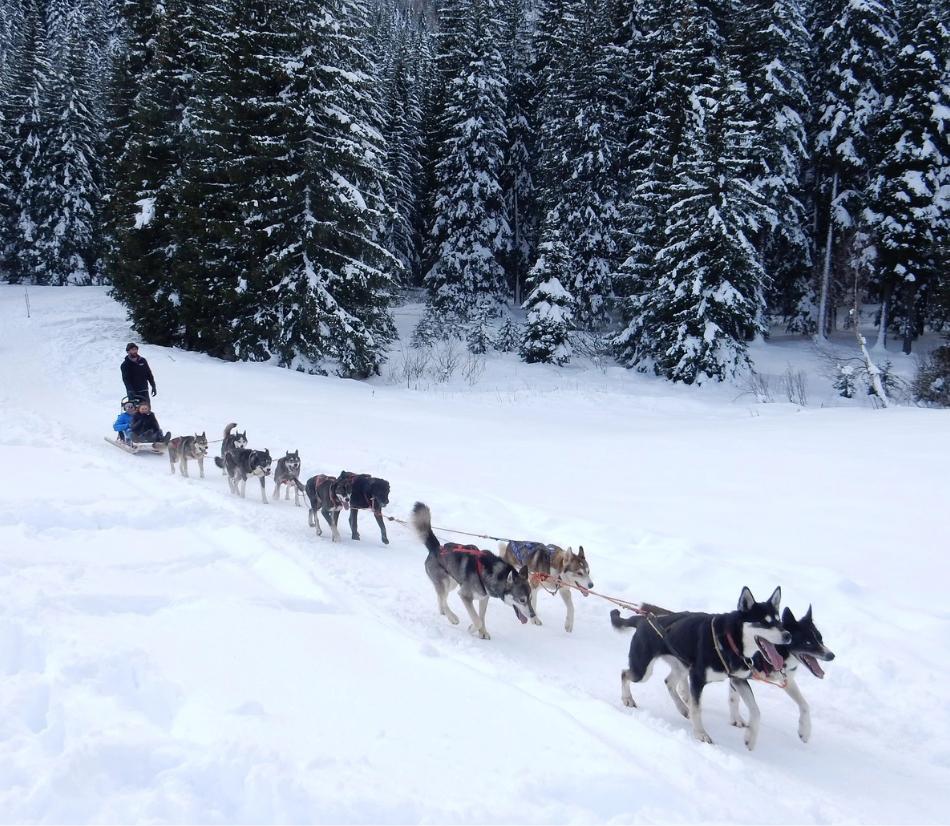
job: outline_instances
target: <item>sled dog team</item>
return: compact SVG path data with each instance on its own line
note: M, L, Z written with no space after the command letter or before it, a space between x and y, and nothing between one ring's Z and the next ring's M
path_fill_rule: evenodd
M671 668L664 682L677 710L690 721L695 739L712 743L702 723L700 699L707 683L729 679L729 708L732 725L745 729L744 741L750 751L756 744L761 716L749 680L756 679L780 685L799 708L798 735L807 743L811 732L810 710L795 680L800 664L819 679L825 677L820 662L834 659L813 619L811 605L800 619L787 608L781 611L781 589L777 587L767 601L759 602L745 586L734 611L715 614L696 612L661 612L622 618L618 609L610 612L611 625L619 631L634 629L628 655L628 667L621 672L621 700L626 707L636 707L629 685L648 679L658 659ZM447 603L449 594L456 589L471 621L469 631L483 640L491 639L484 620L492 597L510 606L521 623L542 624L536 613L536 597L541 588L560 595L566 607L565 630L571 632L574 622L573 589L587 596L593 585L585 552L534 542L500 541L497 554L474 546L440 541L432 531L430 508L417 501L409 521L428 551L424 567L436 593L439 613L455 626L460 620ZM359 510L372 510L385 544L389 543L381 510L389 503L390 482L372 476L344 471L337 476L316 475L301 484L299 451L293 451L278 459L273 471L275 500L283 487L288 500L292 488L297 506L303 492L309 501L308 524L321 536L320 515L330 528L332 541L339 541L338 521L341 510L348 510L352 538L358 541L357 518ZM244 497L248 477L260 479L262 502L267 503L265 484L274 463L268 450L250 450L246 432L235 432L235 422L226 426L220 456L213 459L227 476L232 494ZM204 457L209 453L205 433L171 439L167 447L172 474L178 462L182 476L188 476L188 460L197 461L202 478ZM748 722L739 713L740 698L748 709Z

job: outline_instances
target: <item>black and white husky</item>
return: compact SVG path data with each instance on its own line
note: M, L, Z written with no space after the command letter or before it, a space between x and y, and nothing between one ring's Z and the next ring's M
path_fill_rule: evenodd
M803 664L816 678L823 679L825 673L818 661L833 661L836 655L823 643L822 635L814 623L811 605L801 619L797 619L788 607L782 613L782 624L792 637L787 645L776 646L779 653L784 659L784 669L777 671L767 659L757 652L753 659L756 677L779 685L799 707L798 735L803 742L808 742L811 732L810 710L795 680L799 664ZM739 698L741 689L737 684L740 678L733 678L730 685L729 700L730 715L732 724L743 729L747 725L739 713Z
M534 614L530 601L531 593L526 565L519 571L496 555L486 550L454 543L441 544L432 531L430 510L424 503L415 502L410 521L428 550L425 569L436 591L439 610L454 626L460 621L447 604L447 596L454 588L459 587L459 595L472 621L469 631L483 639L491 639L484 622L489 599L494 596L512 607L520 622L524 625ZM474 600L479 600L479 611L475 611Z
M262 501L267 504L265 480L271 473L272 460L268 450L252 450L245 448L237 448L228 451L223 461L215 456L215 462L219 467L223 466L227 474L231 492L244 498L246 489L247 477L254 476L260 479Z
M179 463L181 476L189 477L188 468L188 459L196 460L199 467L200 477L204 479L204 471L203 467L204 459L208 452L208 442L205 432L198 434L173 438L168 443L168 454L170 463L171 473L175 474L175 464Z
M221 463L216 462L218 466L224 468L223 473L227 473L224 463L225 457L230 450L237 449L246 448L248 443L246 432L232 433L233 428L237 427L236 423L229 423L224 430L224 435L221 450Z
M781 589L777 587L767 602L757 602L748 587L743 587L736 611L720 614L683 612L660 616L636 616L622 620L617 610L611 611L611 623L616 628L638 628L630 644L628 668L621 672L621 698L624 705L636 708L630 689L630 682L639 682L649 677L655 660L660 659L672 666L665 685L680 712L691 720L694 737L701 742L713 742L703 726L701 711L701 696L706 683L732 678L740 678L733 683L749 710L750 718L745 737L746 747L753 750L758 734L760 713L747 680L753 672L753 657L759 652L778 670L784 662L775 645L790 643L791 635L783 627L779 617ZM683 679L688 680L688 704L679 696L678 687Z
M285 499L289 500L290 489L294 488L295 500L295 506L300 506L300 495L304 490L304 485L300 482L299 477L301 466L299 451L289 452L277 460L274 472L274 484L273 499L280 499L280 487L286 484Z

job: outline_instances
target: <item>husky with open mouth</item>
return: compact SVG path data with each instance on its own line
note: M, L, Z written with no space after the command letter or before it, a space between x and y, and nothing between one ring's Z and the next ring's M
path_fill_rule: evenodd
M475 546L452 543L441 544L432 531L430 510L424 503L416 502L412 511L411 522L428 550L425 569L436 591L440 615L444 615L455 626L460 620L447 605L447 596L456 587L472 621L469 632L483 639L491 639L484 622L490 597L497 598L512 607L519 621L524 624L535 615L531 605L531 590L528 580L528 569L525 565L519 570L489 551L480 549ZM479 611L474 608L474 600L479 600Z
M530 541L503 540L498 544L501 558L515 567L527 566L532 590L531 603L533 611L537 609L537 593L542 588L552 593L559 593L566 607L565 630L571 633L574 622L574 608L572 597L572 585L586 597L594 585L583 546L575 554L570 546L566 550L558 546ZM539 626L542 621L535 615L532 621Z
M777 645L777 650L784 660L784 668L776 670L771 662L758 651L753 657L754 677L778 684L799 707L798 735L803 742L808 742L811 734L810 709L799 688L795 678L800 663L818 679L824 679L824 672L819 661L829 662L835 659L835 655L823 642L822 636L813 619L811 605L808 611L798 620L789 608L785 608L782 615L782 624L792 637L787 645ZM748 726L739 713L739 697L742 689L737 685L738 678L731 678L729 697L730 716L733 725L743 728Z
M719 614L682 612L659 616L636 616L623 620L617 610L611 611L611 623L616 628L633 627L637 629L629 648L629 666L621 675L623 705L636 708L630 689L630 682L640 682L650 676L655 660L660 659L672 666L665 684L678 710L691 721L694 737L701 742L713 742L703 726L700 701L705 685L710 682L736 678L732 683L749 709L750 719L745 735L746 746L752 751L757 740L760 714L747 680L753 673L753 657L759 652L777 671L783 667L784 661L776 646L789 644L792 635L783 627L779 615L782 590L778 587L767 601L757 602L748 587L743 587L736 611ZM688 680L688 698L686 703L679 695L678 688L681 680Z

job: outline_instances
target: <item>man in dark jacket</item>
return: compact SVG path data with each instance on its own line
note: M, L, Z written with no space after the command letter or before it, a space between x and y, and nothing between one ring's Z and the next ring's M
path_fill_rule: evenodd
M137 343L129 343L126 349L127 355L121 365L121 372L128 398L133 399L143 400L148 398L148 386L151 385L151 396L157 395L157 390L154 378L146 359L139 356Z
M172 433L162 433L158 422L147 401L142 401L133 416L131 426L132 442L169 442Z

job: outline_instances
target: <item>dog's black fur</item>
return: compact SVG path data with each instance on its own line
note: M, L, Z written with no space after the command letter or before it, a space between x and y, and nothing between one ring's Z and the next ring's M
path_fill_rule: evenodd
M332 541L339 541L340 537L338 529L338 517L341 510L349 508L351 495L351 478L341 478L319 474L308 479L304 488L310 504L308 515L308 524L316 529L317 536L322 535L322 531L319 524L319 516L321 512L331 531Z
M256 476L260 478L262 500L266 505L267 501L265 483L266 477L270 475L272 461L269 450L253 450L245 448L234 448L227 452L222 463L221 458L215 457L215 462L219 467L223 466L228 476L229 485L233 494L239 494L243 499L245 495L246 483L248 476Z
M807 612L798 620L787 606L782 613L782 623L792 640L786 645L775 646L785 663L783 671L777 671L769 661L758 651L753 658L753 666L759 677L779 684L800 708L798 733L803 742L807 742L811 733L810 710L796 682L796 673L800 662L817 678L824 679L824 672L818 661L833 661L836 655L823 643L822 635L813 621L812 609L810 605ZM741 689L737 682L738 678L732 678L730 685L729 707L733 726L746 727L739 713L738 704Z
M790 642L790 634L783 628L779 617L781 589L777 587L768 601L757 602L748 588L743 588L736 611L720 614L682 612L661 616L637 616L624 620L615 609L611 614L611 623L616 628L634 627L638 629L631 642L629 652L629 667L622 672L622 700L629 708L636 705L630 693L629 682L639 682L648 677L656 659L662 659L672 666L666 682L670 695L680 712L691 720L695 739L712 743L702 724L700 703L703 690L707 682L736 677L748 688L745 679L751 675L751 659L756 650L762 650L776 662L780 661L774 646ZM750 709L750 725L745 744L753 749L758 729L758 710L749 690L736 686ZM677 688L683 677L688 678L689 706L679 697Z
M357 474L347 471L342 471L339 476L340 480L349 479L351 487L349 524L351 529L351 536L353 540L360 540L357 524L359 509L371 509L381 532L381 539L384 544L389 542L381 510L389 504L390 484L387 480L375 477L368 474Z
M484 639L491 639L484 624L489 597L498 598L512 607L520 622L524 624L534 615L530 600L531 590L528 579L529 572L526 565L518 570L493 553L473 546L454 543L441 544L432 531L430 510L424 503L416 502L412 511L411 522L428 551L424 568L436 591L440 613L448 618L452 624L458 624L458 618L447 604L447 596L456 586L472 621L469 631ZM480 601L480 608L476 614L474 600Z
M237 448L246 448L248 443L246 431L242 432L232 433L233 428L237 427L236 423L230 423L225 427L221 450L221 460L220 464L216 459L216 464L223 469L225 475L227 472L224 462L228 452Z
M285 455L277 460L274 472L274 484L273 499L279 499L281 485L287 485L285 498L289 499L290 488L294 488L295 506L300 506L300 494L305 491L304 485L299 480L299 475L301 464L298 450L293 452L287 451Z

